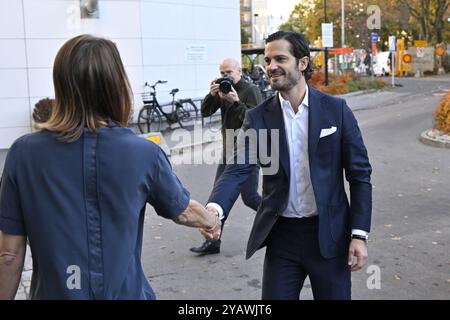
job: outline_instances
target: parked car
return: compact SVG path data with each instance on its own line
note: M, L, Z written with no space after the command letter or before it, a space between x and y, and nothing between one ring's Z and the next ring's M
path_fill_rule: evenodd
M388 51L383 51L385 52L380 52L376 55L376 59L374 59L373 64L373 71L375 76L387 76L390 74L391 64L391 53Z

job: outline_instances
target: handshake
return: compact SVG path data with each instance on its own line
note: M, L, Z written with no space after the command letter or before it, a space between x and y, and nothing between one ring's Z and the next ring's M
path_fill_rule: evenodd
M219 217L219 213L215 209L210 207L211 208L206 208L206 211L210 213L214 218L214 224L212 227L208 228L200 228L199 230L202 235L208 240L216 240L220 239L221 231L221 227L222 223Z
M208 240L216 240L220 239L221 231L221 227L222 223L219 217L219 214L216 209L212 208L207 208L203 207L200 203L195 200L190 199L188 207L180 214L178 218L174 219L174 223L175 222L182 225L199 228L200 233Z

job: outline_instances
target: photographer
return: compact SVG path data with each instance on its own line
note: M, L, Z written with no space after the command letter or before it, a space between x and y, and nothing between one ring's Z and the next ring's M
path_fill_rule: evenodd
M240 67L239 62L231 58L226 58L220 65L220 73L222 78L213 80L210 86L210 92L206 96L202 103L201 108L202 117L208 117L214 114L220 107L222 120L222 127L221 129L223 141L222 163L218 165L215 178L215 182L219 179L226 167L226 138L225 129L232 129L236 130L241 128L247 110L256 106L262 102L262 97L258 87L245 81L242 77L242 71ZM261 201L261 197L258 193L259 167L257 165L241 189L241 197L245 205L256 211ZM207 254L220 253L221 239L213 241L207 240L199 247L194 247L190 249L193 252L198 253L203 255Z

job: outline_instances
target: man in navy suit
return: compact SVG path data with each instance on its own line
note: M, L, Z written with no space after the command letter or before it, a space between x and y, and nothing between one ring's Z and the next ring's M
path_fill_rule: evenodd
M266 246L263 276L262 299L298 299L306 276L309 276L313 293L315 299L351 299L351 272L362 268L368 256L366 244L371 222L372 193L370 180L371 168L357 121L344 100L324 94L308 86L307 82L312 71L310 60L309 44L304 35L286 31L279 31L267 37L265 51L265 61L272 88L279 93L247 113L240 134L267 129L268 135L264 141L257 135L257 157L263 169L263 191L262 202L257 212L248 242L246 258L250 258L256 250ZM207 206L209 210L218 212L221 217L226 217L238 196L240 188L257 162L247 159L245 163L230 163L215 185ZM280 153L272 152L270 162L264 162L261 155L262 149L272 150L275 143ZM344 172L350 187L350 204L345 191L343 177ZM238 149L249 151L251 147L248 142L241 144ZM271 169L279 161L279 167L274 174ZM206 231L200 230L206 236Z

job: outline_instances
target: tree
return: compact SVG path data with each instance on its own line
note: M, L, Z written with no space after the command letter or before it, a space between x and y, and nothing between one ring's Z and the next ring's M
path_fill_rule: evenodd
M360 48L368 48L370 45L370 36L371 32L377 32L383 40L380 44L384 47L389 35L396 35L400 37L410 37L417 33L417 29L408 22L409 14L405 12L405 7L398 4L398 0L377 0L376 2L382 11L382 19L381 30L369 30L366 23L369 16L367 10L369 2L361 0L345 0L345 22L345 45L349 47ZM316 39L321 35L321 23L324 22L324 0L303 0L295 7L290 16L288 21L279 28L304 33L311 42ZM341 0L327 0L327 22L333 23L334 29L334 47L341 47Z
M285 30L293 31L295 32L304 33L308 40L311 41L318 38L321 34L321 24L323 21L323 6L322 1L318 0L305 0L298 3L293 10L290 15L288 21L280 26L280 29Z
M443 38L444 25L445 25L444 17L446 13L448 14L449 7L450 3L450 1L446 0L434 0L434 6L432 6L432 15L434 18L432 21L434 35L437 43L441 43L444 39Z
M422 35L427 42L431 42L432 39L439 43L443 41L444 21L444 17L449 8L450 0L400 0L408 9L409 12L412 17L419 22Z

